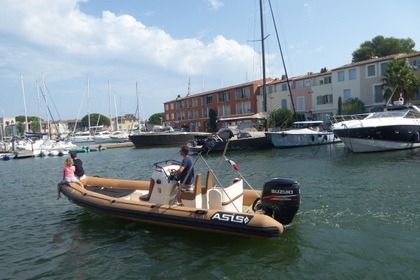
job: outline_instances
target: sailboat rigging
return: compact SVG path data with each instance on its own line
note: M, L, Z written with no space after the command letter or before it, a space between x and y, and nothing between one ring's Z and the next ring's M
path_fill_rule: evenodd
M265 57L265 52L264 39L265 41L266 37L264 37L263 16L263 7L262 0L259 1L260 5L260 12L261 38L262 58L263 81L263 112L267 112L267 100L266 81L266 76Z
M288 77L287 69L286 67L282 49L279 38L276 21L275 20L273 11L271 3L271 0L268 0L270 8L271 16L272 16L273 24L275 29L277 41L279 48L281 56L283 66L285 73L286 81L287 85L291 100L293 112L294 114L296 113L295 109L294 102L292 94L290 85L290 81Z

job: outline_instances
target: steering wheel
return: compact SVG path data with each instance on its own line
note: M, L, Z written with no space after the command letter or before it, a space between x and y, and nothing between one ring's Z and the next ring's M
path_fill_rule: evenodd
M168 180L168 184L171 180L176 180L176 176L175 174L171 174L173 173L177 170L175 169L170 169L169 171L169 175L167 175Z

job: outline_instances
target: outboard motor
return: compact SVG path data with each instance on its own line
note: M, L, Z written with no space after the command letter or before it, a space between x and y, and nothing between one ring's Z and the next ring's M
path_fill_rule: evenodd
M264 184L262 193L261 206L265 213L265 214L270 216L284 225L290 224L298 211L300 204L300 188L299 184L296 179L282 178L277 178L269 181Z

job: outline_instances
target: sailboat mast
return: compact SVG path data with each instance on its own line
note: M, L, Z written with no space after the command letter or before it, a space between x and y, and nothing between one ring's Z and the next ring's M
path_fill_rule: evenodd
M112 105L111 96L111 89L110 80L108 80L108 95L109 105L109 109L110 123L111 131L115 131L113 123Z
M42 73L41 72L42 83L43 89L42 94L44 98L46 111L47 121L47 128L46 128L48 131L48 138L49 140L51 136L50 125L50 117L48 111L48 106L47 97L46 92L47 94L45 79Z
M90 135L91 129L90 112L90 105L89 88L89 77L87 80L87 95L88 111L87 109L88 117L88 129Z
M39 128L39 132L43 133L42 132L42 126L41 109L40 92L40 86L39 81L36 81L37 97L37 108Z
M264 37L263 18L263 7L262 0L260 0L260 15L261 33L261 37L262 57L262 61L263 81L263 88L262 86L263 94L263 112L267 112L267 102L266 83L266 78L265 55L265 49L264 42L265 38Z
M23 98L24 105L25 121L25 132L29 132L28 124L27 111L26 102L24 86L23 81L23 77L21 73L20 75L21 83Z
M142 128L141 126L141 122L143 117L143 113L141 107L140 92L138 90L138 84L136 81L136 88L137 106L137 111L138 117L137 115L138 123L138 132L140 132Z

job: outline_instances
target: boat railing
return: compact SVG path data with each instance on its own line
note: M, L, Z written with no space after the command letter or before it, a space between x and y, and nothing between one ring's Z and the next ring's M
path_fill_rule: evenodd
M364 119L372 113L362 113L362 114L344 115L338 115L330 116L329 118L332 124L333 124L345 121L354 120L360 120Z

